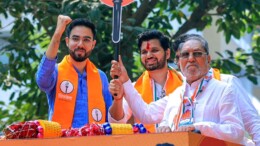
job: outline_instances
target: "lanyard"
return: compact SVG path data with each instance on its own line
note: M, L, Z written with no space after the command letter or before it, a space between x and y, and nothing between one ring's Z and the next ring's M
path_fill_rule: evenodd
M185 84L184 89L181 95L182 102L177 116L178 118L177 123L174 124L176 124L175 127L176 128L180 126L193 124L194 122L194 113L196 105L196 97L201 93L202 93L205 88L207 84L212 78L212 69L209 70L209 71L204 77L201 82L196 88L192 96L191 97L185 96L184 95L185 91L186 93L186 86Z

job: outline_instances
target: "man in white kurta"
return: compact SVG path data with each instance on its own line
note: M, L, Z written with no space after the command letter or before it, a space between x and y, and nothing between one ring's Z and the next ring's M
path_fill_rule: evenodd
M249 96L249 95L243 86L239 79L232 75L222 74L219 75L221 76L217 79L225 82L227 82L226 83L234 85L238 92L238 97L237 99L242 118L245 129L252 138L252 139L256 146L260 146L260 117ZM192 37L200 37L199 35L195 34L185 34L183 35L182 35L176 39L173 45L173 48L176 53L177 65L178 63L178 57L180 52L179 45L184 42L188 39Z
M123 84L124 91L125 95L124 102L125 102L129 103L124 105L128 106L123 108L125 109L129 109L129 105L132 110L131 111L135 116L135 117L139 118L141 122L145 124L158 123L162 121L164 112L166 106L168 101L168 97L163 98L157 101L150 104L145 103L140 96L140 95L135 89L132 84L130 80L129 80ZM239 79L232 75L222 74L220 76L221 81L225 82L229 84L233 85L233 87L237 89L238 93L237 101L238 103L245 129L246 129L252 138L256 145L260 145L260 138L259 133L260 135L260 118L247 93L243 87ZM128 113L130 112L126 112L124 113Z
M198 125L195 124L195 128L201 131L202 134L205 135L234 142L238 142L243 143L241 138L239 142L235 137L243 137L243 128L241 118L241 116L234 98L236 93L234 87L222 82L212 79L209 83L206 92L202 93L197 99L196 109L194 115L196 124L196 121ZM169 95L169 97L166 97L150 104L146 104L132 85L130 80L124 83L125 99L129 105L132 109L134 115L140 119L144 124L153 122L157 122L162 120L165 107L168 103L172 103L174 106L170 108L165 111L165 117L160 126L170 126L174 131L173 121L173 117L178 110L180 103L180 96L179 92L182 90L183 86L177 89L174 93ZM190 92L194 91L196 86L201 80L199 80L190 86L186 84ZM225 121L221 126L213 123L221 123ZM212 133L217 133L216 135L212 135ZM200 96L204 96L201 100ZM168 111L176 111L172 113ZM170 119L168 121L164 119ZM201 122L203 121L209 121L207 122ZM233 133L231 137L230 136L231 133ZM172 106L171 104L167 106ZM222 98L215 98L220 97Z
M207 85L204 92L196 97L196 102L194 114L194 123L193 125L195 129L200 131L203 135L225 140L228 141L243 144L244 131L240 113L236 101L237 92L232 86L214 79L211 79ZM182 99L180 96L182 91L186 87L185 97L191 95L198 85L200 84L201 80L192 83L191 85L187 84L175 90L175 92L169 96L169 100L164 113L164 117L162 122L159 126L167 126L171 128L171 131L177 131L174 126L174 118L178 113Z
M202 134L225 140L242 144L244 132L242 121L238 106L236 102L236 91L231 87L212 78L202 89L206 90L196 96L196 102L194 102L195 108L193 117L192 124L184 126L178 126L174 128L174 118L179 112L180 103L182 103L182 99L178 92L182 91L183 87L176 90L169 98L174 99L173 103L168 102L167 108L168 114L165 114L163 122L160 126L165 126L169 127L168 130L180 131L190 131L195 129L200 130ZM190 96L189 93L193 93L193 88L188 88L200 83L200 82L206 75L209 71L210 67L210 57L207 46L207 44L205 48L205 43L200 40L189 40L183 45L183 49L182 55L180 61L180 67L183 74L187 80L187 87L184 93L185 96ZM139 112L143 115L148 115L148 121L157 116L149 115L149 113L155 108L151 106L136 103L139 108ZM110 88L110 92L120 94L121 89L113 90L116 88ZM128 80L127 78L121 79L123 78L119 77L119 81L124 83ZM114 80L109 84L112 86L117 83L118 80ZM125 92L126 94L129 89L126 89ZM162 132L166 132L167 130L161 130ZM143 107L147 110L142 110ZM133 112L134 113L133 106L132 108ZM136 99L131 99L132 101ZM143 120L147 118L146 116ZM128 104L131 106L131 103ZM127 101L127 95L126 98Z

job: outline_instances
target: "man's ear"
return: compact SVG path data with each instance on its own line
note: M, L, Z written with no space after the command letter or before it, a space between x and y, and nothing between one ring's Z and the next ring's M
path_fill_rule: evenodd
M208 61L209 66L211 62L211 57L212 56L208 55L207 59Z
M69 38L68 37L65 38L66 45L68 48Z
M93 50L94 49L96 44L96 40L93 40L92 49Z

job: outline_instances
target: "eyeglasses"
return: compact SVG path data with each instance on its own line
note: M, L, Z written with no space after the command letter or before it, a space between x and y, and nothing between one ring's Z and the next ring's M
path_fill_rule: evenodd
M193 57L198 58L203 57L201 56L209 54L206 52L195 51L197 52L185 52L179 53L181 54L177 57L180 58L185 59L189 58L189 57L191 53Z
M87 38L83 38L82 41L83 44L86 45L92 41L90 37L85 37ZM72 41L72 42L77 43L79 43L81 41L80 37L70 37L69 39L73 40Z

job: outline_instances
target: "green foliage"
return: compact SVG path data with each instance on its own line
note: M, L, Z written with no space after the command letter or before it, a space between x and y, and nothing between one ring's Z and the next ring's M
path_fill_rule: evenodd
M257 32L254 38L252 50L250 53L246 52L242 49L241 48L237 48L237 50L234 55L234 53L228 50L225 50L226 54L221 54L223 53L217 52L217 54L222 58L213 61L212 64L213 67L220 68L221 72L229 74L233 74L237 76L238 77L246 77L255 84L258 84L257 79L257 78L260 74L260 49L259 44L260 36Z
M73 18L84 17L92 20L95 24L97 28L97 44L91 57L94 63L107 74L109 78L110 63L113 58L114 47L111 40L112 24L112 8L106 6L102 4L97 0L64 0L56 1L22 0L18 1L10 0L0 1L0 15L6 18L12 16L14 19L11 31L11 37L3 37L9 44L0 50L0 55L4 55L8 57L8 64L4 64L0 62L0 87L4 90L8 90L13 87L19 88L9 97L1 97L4 98L9 98L10 103L7 105L0 101L0 131L6 125L18 121L37 119L47 119L48 107L45 94L38 89L35 80L35 75L38 65L43 54L47 48L56 26L56 21L59 14L67 15ZM254 32L254 40L251 52L244 52L242 48L235 52L226 51L225 55L219 52L220 59L213 61L212 65L221 69L222 72L235 74L241 76L247 76L252 82L257 83L256 76L259 75L260 66L260 41L259 32L255 31L260 23L260 7L259 0L245 0L241 1L225 0L184 0L180 1L174 0L166 0L162 1L152 0L141 0L140 6L136 2L128 6L123 8L122 17L122 38L120 52L127 70L132 80L135 80L144 70L141 64L138 49L136 45L136 36L141 32L148 29L157 29L170 36L172 40L181 34L193 29L202 30L212 25L212 16L219 16L216 22L219 32L224 32L226 42L230 41L231 37L240 38L243 34ZM68 53L63 36L58 56L59 61ZM182 26L178 28L170 23L175 20ZM0 27L6 27L5 21L1 21Z

